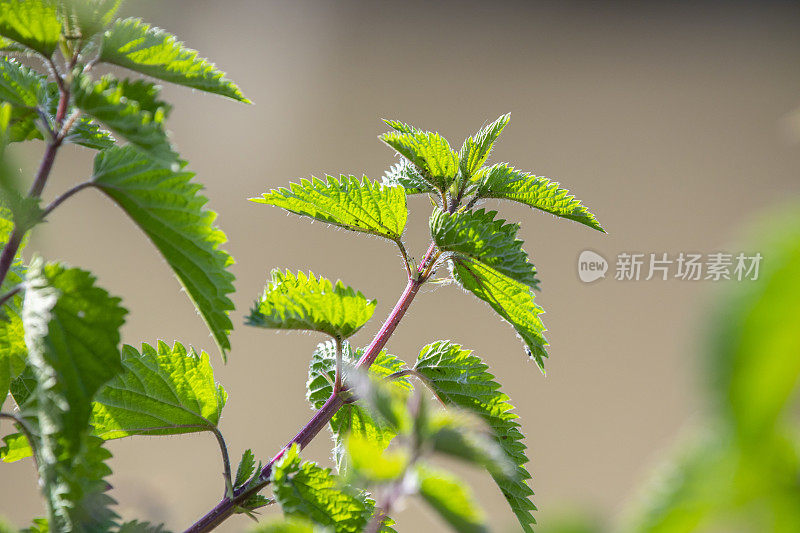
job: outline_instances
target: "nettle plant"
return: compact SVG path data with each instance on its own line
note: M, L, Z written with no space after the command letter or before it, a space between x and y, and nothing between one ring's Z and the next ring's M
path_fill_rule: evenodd
M219 246L226 241L191 174L172 146L164 126L171 107L161 99L151 77L247 102L240 89L211 64L165 32L137 19L115 19L120 0L1 0L0 119L3 145L36 139L45 140L45 155L26 193L5 167L2 173L0 291L0 395L10 407L0 415L17 429L4 437L0 455L5 463L33 457L48 515L35 520L29 531L163 531L147 522L123 522L115 512L106 479L111 472L105 441L139 435L171 435L210 431L218 441L223 463L224 498L186 531L210 531L234 514L253 514L263 506L279 503L284 518L259 526L261 531L392 531L391 514L402 499L417 495L457 531L488 530L485 517L462 482L433 463L437 456L451 456L489 470L525 532L535 523L523 436L511 403L480 358L450 340L426 344L412 366L385 351L385 346L424 283L453 281L485 302L517 331L529 356L543 369L546 342L534 294L537 273L517 237L518 226L476 206L486 199L511 200L603 231L594 216L560 185L501 164L486 166L487 157L510 117L506 114L468 138L457 153L441 135L389 120L391 131L379 137L401 157L380 181L350 176L305 179L252 200L350 230L384 238L398 247L409 279L405 290L367 348L352 347L347 340L370 320L377 304L349 286L309 273L276 270L245 320L252 327L319 332L329 337L312 355L306 394L316 413L281 450L263 464L246 450L234 472L218 422L228 394L215 380L209 356L176 342L121 346L120 329L128 312L84 270L20 255L28 233L64 201L86 188L98 189L116 203L150 239L175 274L210 331L224 360L230 348L233 275L227 270L234 260ZM43 204L41 197L58 151L70 143L97 151L91 177ZM430 245L417 262L402 239L407 219L407 196L417 194L431 198ZM333 434L336 472L300 458L299 452L327 425ZM93 75L100 64L116 65L150 77L137 80ZM42 62L46 73L24 66Z

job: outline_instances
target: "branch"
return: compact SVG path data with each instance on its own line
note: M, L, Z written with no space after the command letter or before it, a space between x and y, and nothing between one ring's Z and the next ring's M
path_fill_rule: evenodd
M229 456L227 446L221 433L217 427L212 427L211 430L218 442L223 462L223 473L225 480L225 490L224 495L228 496L228 487L233 487L233 481Z
M56 136L48 144L33 183L28 194L29 197L36 197L40 196L49 177L57 152L63 140ZM16 225L0 255L0 285L4 281L20 247L24 234ZM69 93L56 70L56 78L60 81L59 86L60 94L56 116L56 122L61 125L65 117L69 99Z
M186 530L185 533L204 533L213 530L233 514L237 506L268 485L273 465L296 443L301 449L307 446L322 429L326 426L333 416L344 404L347 388L338 393L333 394L296 435L255 476L236 491L233 496L222 500L204 516ZM418 270L418 274L411 279L388 317L358 362L357 367L365 371L370 367L397 327L426 279L422 274L431 267L428 263L434 258L435 246L432 242Z
M87 181L74 186L57 197L43 210L42 215L43 219L47 217L51 212L69 198L80 191L93 185L92 181Z

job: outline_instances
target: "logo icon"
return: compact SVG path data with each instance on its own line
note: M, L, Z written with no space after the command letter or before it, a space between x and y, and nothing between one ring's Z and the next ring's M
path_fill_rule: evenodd
M608 263L604 257L590 250L586 250L580 253L578 260L578 274L581 281L585 283L589 283L605 277L608 267Z

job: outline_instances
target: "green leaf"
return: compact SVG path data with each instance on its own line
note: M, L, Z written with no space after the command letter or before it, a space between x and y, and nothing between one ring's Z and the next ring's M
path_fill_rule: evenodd
M50 531L48 521L46 518L35 518L31 526L20 531L20 533L49 533Z
M335 453L340 474L347 470L346 457L342 452L343 438L349 434L361 436L375 443L385 450L396 433L395 429L380 417L375 417L365 402L360 399L354 402L344 404L333 416L330 422L330 427L335 439ZM307 385L307 398L314 409L320 409L332 394L332 386L335 376L335 367L336 349L333 340L319 344L310 361ZM378 381L404 368L405 362L383 350L378 355L369 370L369 375ZM355 364L360 357L362 350L353 350L350 344L345 342L342 349L344 362L349 366ZM392 380L389 385L401 395L413 389L406 377ZM345 380L349 376L345 372Z
M8 57L0 57L0 101L4 101L16 106L27 108L35 108L46 100L45 88L46 84L46 78L33 70L23 65L16 60Z
M13 380L10 387L10 391L16 403L21 409L26 410L35 404L33 400L35 391L38 384L32 367L29 363L19 376Z
M33 456L33 452L27 439L22 433L14 433L5 436L2 438L4 445L0 447L0 458L3 462L10 463Z
M6 306L3 310L5 316L0 318L0 408L8 393L11 382L24 370L26 363L27 351L24 339L24 330L21 316L18 312Z
M415 127L409 124L404 123L398 120L388 119L381 119L384 123L394 130L401 133L407 133L412 134L418 131Z
M214 430L219 422L222 409L227 401L227 394L221 385L216 384L208 353L198 354L193 350L188 350L177 341L172 347L160 340L156 347L146 344L142 345L141 353L131 346L125 345L122 352L122 361L125 371L112 379L96 396L92 416L92 423L95 434L106 440L136 435L170 435Z
M458 533L476 533L488 531L484 514L477 504L476 500L463 481L445 471L419 465L416 470L419 486L419 492L423 499Z
M136 17L118 21L106 32L99 57L101 61L123 67L166 81L227 97L241 102L250 103L237 86L210 62L198 56L197 52L186 47L172 35L160 29L151 26Z
M75 268L68 269L58 264L41 265L41 260L29 268L22 313L30 362L34 370L39 387L36 393L40 404L40 411L52 408L40 422L45 438L49 432L59 428L58 436L66 441L66 450L76 454L82 441L82 434L88 426L94 395L107 382L122 370L119 348L120 336L119 331L127 311L120 306L120 298L111 297L105 290L95 286L93 276L88 272ZM54 417L59 420L47 422Z
M414 165L426 181L441 191L446 190L456 177L459 169L459 162L458 155L450 146L447 140L433 132L425 132L396 121L384 121L396 130L380 135L379 139L394 149Z
M259 514L252 512L263 507L274 504L275 500L266 497L260 494L254 494L246 499L239 505L237 507L236 514L246 514L252 518L254 514Z
M21 317L22 297L19 293L7 301L0 309L0 408L8 393L12 382L24 369L26 364L27 352L24 337L25 333ZM25 270L22 260L20 247L8 273L0 288L0 296L4 295L23 282ZM5 247L14 228L13 215L5 205L7 199L4 195L0 195L0 247ZM1 162L0 167L0 181L6 180L6 162Z
M123 0L64 0L64 4L72 18L77 25L83 38L87 39L93 35L100 32L111 23Z
M288 271L284 273L275 269L261 297L255 304L246 320L247 325L271 329L306 330L323 332L335 337L346 338L354 334L372 317L376 304L376 300L369 300L362 294L338 281L334 284L326 278L300 272L296 275Z
M519 429L518 416L512 412L513 406L483 362L469 351L448 342L440 341L423 347L414 368L426 378L436 393L444 402L476 413L490 426L497 442L516 466L516 475L509 477L496 472L492 474L519 521L524 531L532 531L531 524L536 524L531 511L536 509L530 499L533 493L527 482L531 477L525 468L528 460L525 454L526 447L522 442L523 436Z
M58 473L57 480L49 490L56 493L56 498L63 498L58 504L64 506L56 510L56 517L49 522L56 524L55 531L109 531L119 517L111 508L116 503L107 493L111 485L104 479L112 473L106 463L112 457L111 453L102 447L104 441L95 437L88 437L83 451L76 457L66 457L60 460L55 469ZM47 475L42 475L43 479L47 480Z
M534 293L530 287L494 270L477 261L454 256L451 261L453 266L453 276L462 287L490 305L502 318L511 324L525 345L527 354L534 360L544 374L544 360L547 356L545 348L547 342L544 336L545 329L538 315L544 312L534 301Z
M253 453L249 448L243 454L239 464L235 478L234 487L237 487L243 484L252 476L256 469L255 457Z
M12 40L2 37L0 37L0 51L9 53L22 54L32 54L32 52L24 46Z
M386 171L382 179L382 183L387 186L392 187L399 186L404 188L407 195L427 193L437 193L436 188L422 177L413 165L408 160L403 159Z
M441 410L429 416L424 429L424 437L434 452L456 458L484 468L493 475L499 477L512 478L516 476L516 466L510 459L503 448L498 443L493 432L486 423L475 414L451 407L445 410Z
M209 328L224 358L230 348L228 336L233 326L227 313L235 307L227 295L234 292L233 275L227 270L233 262L232 256L218 247L226 241L225 234L214 225L215 213L204 208L207 199L199 193L201 186L191 181L194 174L188 171L165 168L134 149L126 146L112 148L99 153L95 159L93 183L119 205L147 235L168 263Z
M20 90L23 81L11 79L5 83L5 88L8 93L5 98L12 99L15 92L19 93L15 100L20 101L32 102L30 88L35 91L37 102L36 106L45 114L48 128L56 128L55 116L57 109L59 97L59 92L55 82L45 83L45 79L41 77L41 87L34 84ZM12 110L7 136L8 142L19 142L35 139L43 140L48 135L39 113L34 107L24 107L16 103ZM115 141L109 132L101 129L98 124L88 117L82 115L73 124L64 137L63 142L76 144L99 150L107 148L114 145ZM70 104L66 112L66 116L71 116L75 110ZM30 71L33 75L38 76L36 72ZM23 98L18 97L23 94Z
M101 80L94 82L87 75L76 76L72 86L75 105L89 116L104 124L115 133L125 139L155 160L164 163L174 163L177 159L177 155L172 149L163 123L170 109L163 106L153 107L154 99L149 99L141 102L135 99L148 93L142 93L142 84L120 83L111 76L104 76ZM150 84L151 92L158 90Z
M99 150L103 150L115 145L115 139L108 131L101 129L99 125L91 119L87 117L79 117L64 138L64 142L76 144L92 149Z
M1 0L0 5L0 35L15 41L48 57L52 56L60 38L62 25L58 17L58 2L51 0Z
M460 166L462 179L468 180L475 172L481 168L486 161L492 149L495 142L510 119L510 113L501 116L496 120L483 128L474 135L466 139L459 153Z
M107 483L102 479L111 472L105 463L111 454L102 448L102 440L89 435L89 419L92 398L100 387L122 369L119 353L119 329L123 323L126 312L119 304L119 300L94 285L94 278L87 272L77 269L67 269L57 264L43 265L40 259L30 265L23 307L23 317L30 363L38 383L34 393L41 441L37 444L40 476L50 515L49 520L52 528L59 531L107 530L117 517L109 508L113 501L106 493Z
M535 289L539 281L535 277L536 270L528 260L528 255L522 248L523 241L516 239L519 224L506 224L504 220L494 218L498 212L484 210L459 212L451 214L435 208L430 218L430 227L432 238L441 251L450 252L461 258L478 261L502 274Z
M291 212L355 231L372 234L396 241L401 238L407 219L406 194L402 187L388 187L368 179L342 175L340 178L326 176L326 182L314 177L310 180L303 179L299 184L292 183L289 188L280 188L264 194L262 198L252 198L251 201L281 207Z
M473 192L477 198L491 198L515 201L560 217L575 221L602 232L606 233L593 214L589 212L585 206L565 189L561 188L558 183L520 171L506 164L502 163L481 170L474 178L475 182Z
M372 515L374 504L356 494L348 493L335 475L331 474L329 469L324 469L311 462L302 462L298 454L298 446L293 446L272 469L271 478L274 495L287 516L310 519L317 524L330 527L337 533L361 533Z
M714 319L712 363L713 392L715 403L735 428L739 436L754 444L792 419L792 399L796 398L800 376L800 331L786 318L795 316L800 295L800 217L795 204L772 212L750 230L748 241L750 249L757 250L761 257L756 281L749 279L733 284L717 307L717 315ZM743 254L754 258L756 252ZM745 261L746 268L753 261Z
M396 480L403 474L411 459L409 450L402 448L387 451L381 444L361 434L351 433L345 439L345 448L353 474L360 479L375 483L383 483Z

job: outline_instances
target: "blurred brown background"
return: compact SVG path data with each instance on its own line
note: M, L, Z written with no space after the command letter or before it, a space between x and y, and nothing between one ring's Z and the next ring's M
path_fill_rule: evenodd
M613 261L618 252L712 252L730 248L737 229L753 213L799 191L800 9L796 3L638 4L494 2L129 1L125 10L171 31L225 69L257 105L250 107L180 88L164 88L175 107L170 123L174 141L206 188L237 263L233 348L228 365L223 367L207 331L152 246L110 201L90 191L63 205L39 231L29 249L92 270L131 310L124 332L125 343L177 339L210 351L218 364L217 376L231 394L221 426L235 457L247 446L267 459L311 416L303 395L308 359L320 337L274 333L245 328L241 320L272 266L308 269L350 283L380 301L375 320L352 340L365 345L404 287L404 274L396 251L384 242L326 228L244 200L303 176L344 172L378 177L393 161L392 152L375 139L384 129L379 117L395 118L444 133L456 147L483 124L510 110L512 118L492 157L561 181L594 211L610 235L505 203L502 213L524 221L521 235L540 272L551 349L547 378L528 362L511 329L479 302L451 286L424 292L389 344L389 350L412 362L421 346L440 337L459 342L485 359L517 406L528 436L537 518L542 525L570 504L595 510L599 519L613 520L658 456L688 422L699 419L704 403L698 388L704 312L716 286L711 282L652 281L620 282L609 278L586 286L575 273L578 253L589 247ZM124 514L160 521L179 531L217 502L222 489L216 444L210 434L184 437L130 439L112 443L115 493ZM0 467L0 512L20 526L43 512L29 461ZM92 153L72 148L61 152L46 196L51 197L87 175ZM500 529L515 530L513 517L488 475L466 475ZM413 199L407 241L418 257L426 247L427 199ZM402 531L440 530L439 520L414 503L396 517ZM14 150L25 176L36 167L42 144ZM327 462L329 439L322 434L305 456ZM249 528L247 517L230 519L223 531Z

